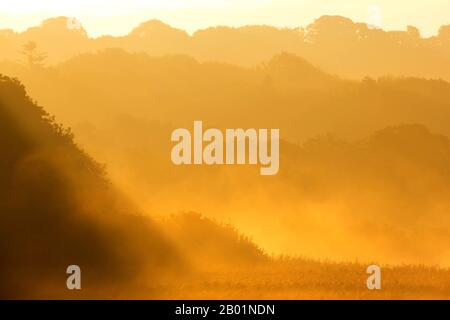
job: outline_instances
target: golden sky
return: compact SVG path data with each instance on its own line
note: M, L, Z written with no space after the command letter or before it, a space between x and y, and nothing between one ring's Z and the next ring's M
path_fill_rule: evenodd
M380 15L381 28L389 30L404 30L407 25L413 25L419 28L425 36L435 35L442 24L450 24L450 0L184 0L29 0L0 0L0 28L10 28L19 31L38 24L45 18L64 15L78 18L91 36L97 36L105 34L119 35L127 33L141 22L151 19L159 19L173 26L192 32L198 29L215 25L225 25L236 26L248 24L267 24L281 27L286 26L304 26L323 14L343 15L359 22L367 22L373 14L374 6Z

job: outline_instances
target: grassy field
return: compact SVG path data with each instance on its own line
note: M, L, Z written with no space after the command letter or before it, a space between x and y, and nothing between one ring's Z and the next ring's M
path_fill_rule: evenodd
M302 260L292 260L290 261L275 261L262 265L232 270L217 270L189 276L177 283L158 286L153 288L156 295L151 298L162 299L450 299L450 270L418 266L408 266L382 267L382 290L368 290L366 286L366 280L368 276L365 271L366 265L354 263L343 264L310 262Z

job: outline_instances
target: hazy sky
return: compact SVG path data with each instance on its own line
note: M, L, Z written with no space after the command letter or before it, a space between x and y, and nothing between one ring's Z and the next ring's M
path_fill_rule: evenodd
M359 22L378 21L383 29L404 30L407 25L413 25L419 28L424 36L435 35L442 24L450 24L450 0L185 0L31 0L0 0L0 28L10 28L19 31L38 24L45 18L64 15L78 18L91 36L106 34L118 35L127 33L141 22L151 19L159 19L171 25L192 32L198 29L215 25L225 25L236 26L248 24L268 24L276 26L304 26L324 14L342 15Z

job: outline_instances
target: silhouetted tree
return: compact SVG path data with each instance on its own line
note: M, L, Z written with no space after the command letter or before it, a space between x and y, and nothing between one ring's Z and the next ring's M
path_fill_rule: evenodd
M43 63L46 58L46 54L38 51L36 42L30 41L28 42L22 46L22 50L21 53L25 56L27 64L31 67L43 66Z

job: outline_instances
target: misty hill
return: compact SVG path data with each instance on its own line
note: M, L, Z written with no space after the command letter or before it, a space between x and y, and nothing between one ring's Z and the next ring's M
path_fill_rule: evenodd
M119 49L110 49L94 54L83 54L54 68L22 69L15 73L23 79L32 95L67 125L73 127L79 143L98 159L106 163L115 182L137 203L151 212L162 214L192 210L223 221L230 221L269 252L285 252L316 257L374 257L399 262L450 261L442 248L429 248L430 238L441 237L444 244L446 230L432 223L441 219L445 222L446 191L449 185L445 162L437 163L436 156L447 158L447 146L439 135L450 136L450 84L442 80L428 80L417 78L366 78L361 81L349 81L327 74L301 58L287 53L281 54L253 69L218 63L202 63L186 56L151 57L145 54L131 54ZM182 127L191 128L193 119L201 119L206 126L220 128L280 128L283 141L280 174L269 179L262 179L253 168L199 167L174 167L170 161L170 134L173 129ZM424 245L411 247L408 239L421 237L417 234L422 224ZM373 134L388 127L383 136ZM425 223L422 217L435 217Z
M302 225L311 224L312 229L322 229L323 233L327 234L325 242L329 245L338 252L351 247L359 253L355 257L361 258L380 255L385 257L418 263L433 262L437 264L447 263L449 257L445 249L450 241L447 210L450 204L450 175L448 163L450 159L450 141L448 137L434 134L421 125L402 125L386 128L356 142L350 142L331 136L324 136L312 139L301 146L285 145L282 160L284 164L279 179L290 186L291 197L296 197L297 209L302 218L296 222L290 220L299 230L303 229ZM359 239L355 245L346 245L344 241L355 238ZM272 189L271 193L275 199L282 196ZM322 241L318 238L309 242L315 242L323 246Z
M159 121L174 127L188 126L197 117L212 127L277 127L283 130L283 137L289 141L298 142L328 132L350 139L359 139L387 126L409 123L423 124L435 132L450 135L450 111L447 107L450 103L450 83L440 80L428 80L417 78L366 78L361 81L350 81L329 75L300 57L285 53L276 56L256 68L247 68L217 63L201 63L187 56L152 57L145 54L131 54L119 49L108 49L95 54L83 54L53 68L26 68L8 64L1 65L4 73L21 78L32 95L65 124L75 129L80 128L110 126L114 123L120 124L119 117L134 117L141 121ZM87 131L75 131L81 139Z
M304 28L280 29L268 26L248 26L236 28L226 27L213 27L198 31L191 36L182 30L176 29L156 20L151 20L143 23L125 36L119 37L105 36L94 39L88 37L82 26L75 26L64 17L49 19L38 26L21 33L15 33L10 30L0 30L0 60L16 61L21 58L19 54L23 45L30 41L36 42L41 50L48 55L47 64L57 64L81 53L92 52L108 48L121 48L130 52L144 52L151 55L184 54L192 56L200 61L214 61L249 66L255 66L282 52L287 52L301 56L330 73L350 78L377 77L387 75L450 79L450 26L442 26L438 35L428 38L422 38L418 29L409 25L405 31L386 31L369 27L364 23L356 23L346 18L338 16L322 16Z
M61 297L69 294L66 288L66 268L73 264L80 265L83 273L84 297L94 296L102 286L109 285L109 295L114 296L122 286L133 285L134 279L144 273L148 280L175 269L174 265L181 266L179 254L149 219L142 217L108 181L102 167L74 144L72 134L54 121L43 109L35 104L26 94L24 88L18 81L2 76L0 80L0 291L0 297L6 298L19 297Z
M254 243L253 240L243 234L233 225L221 223L214 219L208 218L197 213L193 212L186 212L161 218L160 224L162 227L181 251L188 253L189 260L196 269L210 272L214 270L226 268L231 269L243 269L258 265L268 264L271 260L264 250Z
M112 179L126 194L147 211L163 215L181 211L196 211L221 221L230 221L267 251L306 255L313 257L381 259L393 262L423 262L448 263L450 259L440 247L428 247L434 236L447 245L445 228L435 225L432 221L445 221L447 177L444 164L436 163L432 157L447 151L445 145L433 142L439 135L450 136L450 85L447 81L397 77L366 78L361 81L349 81L327 74L302 58L286 53L278 55L254 69L225 64L200 62L188 56L152 57L146 54L131 54L119 49L108 49L95 54L83 54L56 67L26 68L4 64L3 69L23 80L32 95L67 126L74 128L78 142L100 161L107 163ZM269 179L259 177L255 168L199 167L174 167L170 160L170 134L174 128L190 128L195 119L203 120L205 126L220 128L280 128L283 141L280 174ZM394 128L379 147L364 141L386 127ZM404 149L404 143L431 156L421 164L416 154L408 161L409 151ZM321 135L318 152L308 149L305 155L297 148ZM423 246L411 246L409 239L423 237ZM396 142L392 150L388 148L390 139ZM422 234L418 232L421 224L426 225ZM425 223L421 217L434 217ZM397 139L396 132L403 138Z
M81 298L158 297L163 280L176 283L184 276L204 270L212 271L216 268L245 268L256 263L266 263L270 260L260 248L230 225L224 225L193 213L181 214L155 222L145 216L113 186L106 175L104 168L74 143L72 132L59 124L27 95L23 86L16 80L1 75L0 85L0 298ZM74 263L82 268L82 292L76 293L66 290L66 268Z

